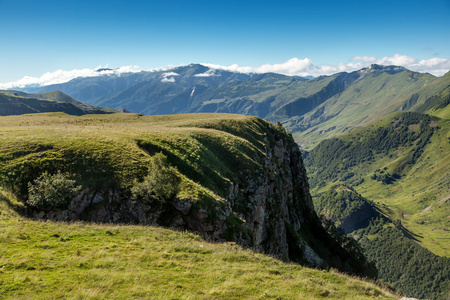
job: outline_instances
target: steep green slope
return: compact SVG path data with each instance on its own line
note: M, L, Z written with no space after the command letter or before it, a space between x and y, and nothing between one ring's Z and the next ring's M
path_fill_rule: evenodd
M336 299L396 299L397 295L374 284L340 274L334 271L327 272L286 263L240 247L233 243L208 243L192 233L175 231L154 227L103 225L82 223L40 222L22 218L8 207L16 201L0 190L0 294L0 298L9 299L69 299L243 299L322 299L326 297Z
M313 197L314 206L317 213L332 221L337 226L343 230L346 234L368 226L371 219L380 215L378 209L366 199L360 195L352 188L348 186L343 186L335 185L325 192L319 193Z
M358 193L377 204L390 218L400 220L406 228L416 234L419 243L438 255L449 256L450 252L447 233L449 226L450 204L447 200L450 193L450 121L422 114L402 112L391 115L363 128L358 129L349 134L322 142L307 155L305 160L314 194L328 189L331 184L342 182L353 186Z
M417 111L423 112L442 118L446 119L450 119L450 83L445 89L438 93L426 99L424 103L416 108ZM450 77L448 74L447 77Z
M197 232L205 238L216 241L232 240L242 245L287 260L323 268L333 267L349 273L370 277L376 277L376 271L366 261L357 248L347 248L326 233L313 209L300 152L290 134L281 127L258 118L235 115L203 114L144 117L134 114L88 115L78 117L59 114L33 114L0 118L0 185L11 191L27 204L26 214L37 218L70 221L82 220L98 222L158 225ZM161 179L166 177L173 185Z

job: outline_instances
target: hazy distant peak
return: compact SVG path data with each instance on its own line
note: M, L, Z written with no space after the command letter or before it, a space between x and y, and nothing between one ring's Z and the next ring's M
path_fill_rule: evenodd
M385 72L392 75L407 70L407 69L401 66L391 65L386 65L388 66L376 64L371 64L370 66L363 68L358 71L362 77L369 73L378 71Z
M94 70L99 73L107 71L114 71L114 69L108 68L98 68Z

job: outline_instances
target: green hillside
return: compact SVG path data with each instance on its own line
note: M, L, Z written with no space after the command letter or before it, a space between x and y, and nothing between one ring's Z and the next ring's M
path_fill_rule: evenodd
M450 204L448 200L450 193L450 122L446 119L441 119L423 114L406 112L393 114L370 125L356 130L349 134L322 142L307 155L305 162L308 168L313 194L327 189L330 184L339 182L351 185L363 196L372 201L393 219L399 219L405 227L417 235L419 243L438 255L450 256L448 229L450 224Z
M110 113L117 112L116 110L96 107L83 103L59 91L54 91L41 94L31 94L15 91L0 90L0 116L25 114L32 113L57 112L62 112L73 115Z
M396 299L397 295L371 283L343 275L333 271L328 272L285 263L270 257L243 249L234 243L209 243L194 234L153 227L102 225L79 223L72 224L34 221L20 217L9 207L16 201L0 190L0 289L0 298L5 299L114 299L240 299L244 298L273 299Z
M186 193L204 193L219 201L223 195L215 195L222 193L225 178L221 175L233 176L232 166L237 158L244 164L258 164L249 156L261 151L262 141L253 140L253 144L248 141L219 130L202 129L201 126L211 127L230 126L231 131L239 120L248 127L236 127L235 130L262 135L261 128L250 119L240 116L228 116L221 122L212 122L213 115L166 116L144 117L134 114L127 114L70 116L60 113L51 114L31 114L14 117L13 116L0 118L0 124L2 128L1 143L1 159L3 163L0 170L2 182L19 193L27 190L26 184L40 172L60 170L64 172L78 173L86 184L104 187L114 186L127 188L131 187L135 178L142 179L147 170L146 164L155 152L176 153L169 157L170 163L181 163L181 171L186 173L188 177L183 177L180 193L181 197ZM230 155L223 157L214 156L199 140L205 140L213 144L222 138L224 142L222 151L230 150ZM209 191L193 183L189 177L202 182L208 187ZM184 158L185 162L178 161Z
M431 115L446 119L450 119L450 83L447 87L440 92L426 99L423 104L417 107L416 110L421 112L425 112ZM445 76L450 77L450 73Z

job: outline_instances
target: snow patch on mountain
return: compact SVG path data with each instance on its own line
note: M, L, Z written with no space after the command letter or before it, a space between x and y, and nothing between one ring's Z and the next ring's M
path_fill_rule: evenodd
M196 77L205 77L218 76L222 75L220 73L218 74L216 73L216 69L214 69L210 68L209 70L203 73L193 75Z
M175 81L175 80L174 76L178 76L180 75L174 72L166 72L168 73L163 73L162 76L161 82L165 82L174 83Z

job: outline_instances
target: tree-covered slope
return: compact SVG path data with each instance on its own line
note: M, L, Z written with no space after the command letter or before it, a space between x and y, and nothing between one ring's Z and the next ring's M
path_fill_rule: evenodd
M361 245L365 250L367 257L375 262L379 271L379 277L388 282L399 291L409 296L421 299L447 299L450 288L450 258L446 257L439 257L428 250L420 246L408 237L408 232L397 222L392 222L384 218L372 219L370 226L352 233L357 236Z
M314 206L317 213L330 220L347 234L359 229L367 227L371 219L380 215L378 209L370 202L359 194L352 188L348 186L335 185L325 192L319 193L313 197Z

